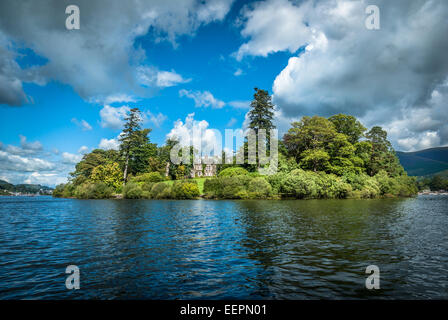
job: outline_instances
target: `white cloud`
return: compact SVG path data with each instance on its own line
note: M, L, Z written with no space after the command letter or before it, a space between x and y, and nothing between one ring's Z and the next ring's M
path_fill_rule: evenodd
M72 154L67 152L63 152L61 156L62 160L62 163L69 164L77 164L82 159L83 155L81 154Z
M32 142L28 142L26 137L22 135L19 135L20 139L20 147L12 145L10 145L4 146L1 142L0 145L0 150L3 150L10 154L17 155L28 156L37 154L42 152L43 148L42 144L38 141Z
M50 170L54 169L54 164L48 161L39 158L29 157L24 157L17 155L8 153L8 152L0 150L0 171L22 171L27 172L39 170L43 171Z
M175 86L179 84L191 82L191 79L184 79L181 75L177 74L174 70L168 71L160 71L153 67L146 67L142 66L138 68L138 77L140 83L146 86L150 86L162 88Z
M101 100L96 100L97 103L101 103L105 105L110 105L116 103L134 103L138 101L138 99L130 95L124 94L114 94L106 97L105 99Z
M234 73L234 76L239 76L243 74L243 73L242 69L238 68Z
M23 182L27 184L38 184L46 186L53 186L59 184L64 183L67 181L67 177L58 173L48 173L34 172L24 177L24 178Z
M146 120L150 122L155 126L158 127L160 127L167 118L167 116L159 112L157 115L155 115L148 111L146 114L148 119Z
M181 97L185 96L194 100L196 108L197 107L210 107L218 109L222 108L225 106L225 102L215 98L209 91L192 91L183 89L179 91L179 96Z
M228 122L226 126L226 127L230 127L229 128L233 126L237 123L237 119L232 117Z
M237 109L249 109L250 107L251 101L232 101L227 104Z
M101 149L108 150L118 150L119 148L119 142L117 138L113 139L110 139L102 138L100 142L98 147Z
M156 83L158 87L169 87L177 85L182 83L186 83L191 81L191 79L186 79L182 78L182 76L173 71L159 71L157 74L157 81Z
M84 154L88 153L89 149L87 146L81 146L78 151L79 154Z
M191 113L186 117L185 122L179 119L174 124L174 126L167 135L167 139L173 139L178 141L183 146L189 146L194 145L197 150L199 145L203 153L207 154L208 151L216 149L219 155L222 149L222 137L219 131L209 128L209 123L204 120L198 121L194 119L194 113Z
M144 66L138 68L138 72L139 82L145 86L149 86L162 88L175 86L183 83L187 83L191 81L191 79L186 79L184 78L173 70L169 71L161 71L156 68L152 67L142 67Z
M122 128L124 123L124 119L127 115L127 114L130 110L131 109L127 106L115 107L108 106L110 105L106 105L101 109L100 113L101 121L101 126L104 128L116 129L120 129Z
M43 148L42 144L38 141L32 142L28 142L26 137L22 135L19 135L20 139L20 143L22 148L26 150L37 151L41 151Z
M28 142L25 136L20 135L20 147L11 145L5 146L0 142L0 177L5 178L13 184L24 183L33 183L53 186L60 183L66 182L68 174L73 171L73 165L82 159L82 154L77 155L64 152L59 158L59 151L54 149L50 152L45 150L40 142L36 141L32 142ZM84 146L79 149L79 153L83 153L87 147Z
M83 131L87 131L92 130L92 128L90 124L86 121L83 119L80 121L75 118L72 118L71 122L75 124L83 130Z
M311 31L306 25L305 13L303 6L299 7L286 0L269 0L253 4L251 10L248 6L243 11L244 28L240 31L242 36L249 39L249 41L240 46L236 54L237 59L240 60L247 55L260 56L266 57L268 54L286 50L293 53L306 43L309 39Z

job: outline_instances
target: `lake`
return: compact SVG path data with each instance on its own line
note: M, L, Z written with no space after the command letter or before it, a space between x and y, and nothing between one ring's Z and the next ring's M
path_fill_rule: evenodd
M50 197L0 197L0 299L335 299L340 298L421 299L448 299L448 196L420 196L412 199L354 200L242 201L96 200L54 199ZM65 270L68 265L77 265L80 270L80 290L66 290L65 283L67 276ZM370 265L377 265L380 270L380 290L365 289L366 269Z

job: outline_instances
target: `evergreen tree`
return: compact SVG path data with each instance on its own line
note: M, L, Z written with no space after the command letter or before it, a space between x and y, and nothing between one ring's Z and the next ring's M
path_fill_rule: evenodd
M259 162L258 149L258 143L262 143L267 144L267 152L269 155L270 147L270 130L276 128L273 123L274 111L274 107L271 96L269 95L268 91L256 88L254 88L255 92L254 99L251 103L251 109L248 114L249 120L249 128L254 130L257 136L256 147L256 156L257 168L261 167L260 166ZM258 141L258 133L261 128L266 130L266 141ZM244 146L245 148L245 156L247 153L247 141ZM251 167L249 164L245 164L246 167Z
M274 106L272 102L271 96L269 95L268 91L255 88L254 100L251 103L251 109L248 115L250 121L249 128L254 129L257 134L259 129L265 129L268 135L270 129L275 129L275 125L273 124L274 110Z
M120 143L120 154L124 162L123 182L126 183L129 174L134 174L145 171L149 165L149 161L150 157L156 154L156 146L150 143L148 136L152 129L141 129L140 124L142 122L141 111L137 108L132 108L125 120L124 129L119 139Z
M380 127L375 125L366 135L366 137L371 144L372 148L370 161L367 165L367 172L370 176L374 176L376 174L381 170L384 170L392 177L400 175L404 173L404 170L399 161L391 144L387 138L387 132Z

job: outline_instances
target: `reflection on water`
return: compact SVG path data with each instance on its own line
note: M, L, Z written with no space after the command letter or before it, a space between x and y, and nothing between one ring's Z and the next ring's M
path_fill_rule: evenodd
M77 298L126 299L291 299L344 298L448 298L448 197L421 196L415 199L359 200L261 201L221 201L75 200L69 199L0 197L0 298L68 299ZM65 288L65 267L71 264L77 265L81 271L81 290L70 291ZM370 264L378 265L381 271L381 290L365 290L366 268Z

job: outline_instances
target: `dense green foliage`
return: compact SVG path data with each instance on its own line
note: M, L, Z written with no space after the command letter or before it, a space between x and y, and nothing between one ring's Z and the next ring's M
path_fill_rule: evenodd
M420 190L425 190L438 191L443 190L447 191L448 189L448 176L436 175L430 178L428 177L419 180L417 184L419 189Z
M126 120L123 131L119 138L120 142L120 155L123 160L124 169L123 178L124 182L127 182L128 176L130 174L137 174L145 171L149 164L150 157L154 156L156 153L156 146L149 141L148 135L151 131L151 129L141 129L140 124L142 120L141 114L139 108L132 108L129 113L125 120Z
M111 188L115 189L115 190L120 188L122 184L122 173L119 166L117 162L111 162L99 165L94 168L90 176L91 180L96 183L100 182L104 183Z
M95 183L91 183L87 182L80 185L75 188L73 194L76 198L81 199L99 199L110 198L113 193L113 188L109 187L106 183L101 182Z
M197 182L193 180L192 181L186 180L178 180L180 181L175 181L171 189L171 197L175 199L193 199L199 197L200 194Z
M219 172L219 177L231 177L241 175L246 175L250 173L245 169L241 167L231 167L223 170Z
M158 172L150 172L148 173L144 173L136 176L131 179L132 182L160 182L166 179Z

